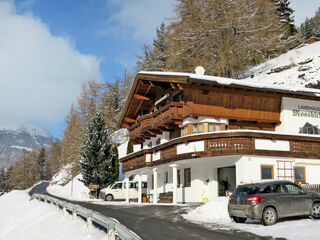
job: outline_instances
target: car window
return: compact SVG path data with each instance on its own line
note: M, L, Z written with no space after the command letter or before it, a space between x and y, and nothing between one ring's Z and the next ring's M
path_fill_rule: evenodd
M130 189L135 188L136 188L136 183L130 182L129 184L129 188L132 188Z
M258 186L239 186L236 190L234 194L236 196L245 194L243 195L250 195L255 194L260 191Z
M147 188L147 182L142 182L142 188Z
M116 184L111 188L114 189L121 189L122 187L122 183L118 183Z
M275 188L275 193L287 193L287 191L286 187L282 184L277 184Z
M290 194L298 194L303 191L301 188L293 184L288 184L290 183L286 184L285 185L287 189Z
M272 185L268 185L261 187L260 188L260 193L272 193L276 192L276 190L278 186L279 185L274 185L274 184Z

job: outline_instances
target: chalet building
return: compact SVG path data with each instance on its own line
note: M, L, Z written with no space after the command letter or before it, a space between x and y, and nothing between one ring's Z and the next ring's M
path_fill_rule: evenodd
M224 196L235 189L238 184L265 179L286 179L297 182L315 184L320 182L320 137L319 133L320 119L320 91L306 88L294 89L285 86L265 85L244 81L197 74L164 72L139 72L136 77L127 102L119 122L119 127L128 128L131 147L127 147L128 151L119 155L126 181L133 175L141 180L142 175L147 175L148 183L148 192L154 203L164 199L174 203L187 202L202 202L218 196Z

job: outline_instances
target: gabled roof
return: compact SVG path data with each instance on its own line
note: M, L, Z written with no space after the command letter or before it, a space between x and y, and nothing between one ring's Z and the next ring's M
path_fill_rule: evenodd
M154 82L171 84L169 83L180 84L199 83L211 85L242 88L249 89L253 89L259 91L269 91L290 94L307 96L320 97L320 90L316 89L307 88L301 87L293 87L282 85L282 86L270 84L263 84L256 82L248 80L241 80L205 75L201 75L192 73L170 72L148 72L142 71L137 74L125 106L118 124L118 127L122 127L122 125L125 121L125 118L130 119L130 116L135 116L143 100L147 100L146 94L148 94ZM140 93L146 93L144 95Z

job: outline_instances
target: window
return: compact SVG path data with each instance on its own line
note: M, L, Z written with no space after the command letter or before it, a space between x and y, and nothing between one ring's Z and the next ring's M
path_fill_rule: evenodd
M164 183L168 183L168 173L167 171L165 175L165 179Z
M186 125L184 128L184 135L187 135L188 134L188 130Z
M286 189L287 187L288 193L293 194L298 194L304 191L299 187L295 185L291 184L285 184Z
M180 170L177 170L177 187L179 188L181 184L180 177Z
M287 193L287 190L283 184L277 184L274 192L277 193Z
M118 183L116 184L111 188L114 189L122 189L122 183Z
M197 125L195 124L193 124L193 133L197 133Z
M216 131L220 131L220 125L216 125L215 128L216 126Z
M294 168L295 176L295 182L300 183L306 183L305 172L305 167L296 167Z
M133 189L138 187L138 183L137 186L135 182L129 182L129 188L132 189ZM126 189L126 182L124 182L124 189Z
M190 168L186 168L185 170L184 168L184 186L186 187L190 187L191 185L191 170Z
M151 188L153 191L154 187L154 174L152 174L152 179Z
M309 134L320 134L320 130L318 126L313 125L307 122L301 129L300 127L300 132L298 133Z
M151 148L152 146L152 142L151 140L148 144L148 148Z
M214 130L214 124L209 124L209 132L213 132Z
M261 167L261 179L272 179L274 178L273 173L273 166L263 165Z
M156 145L159 145L161 143L161 139L159 137L156 141Z
M202 124L199 124L198 127L198 132L201 133L202 133L203 129L203 128Z

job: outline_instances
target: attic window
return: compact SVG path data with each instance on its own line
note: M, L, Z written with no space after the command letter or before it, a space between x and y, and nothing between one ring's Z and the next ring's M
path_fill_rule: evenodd
M307 122L302 128L301 127L299 133L308 134L312 134L319 135L320 133L319 127L311 124Z

